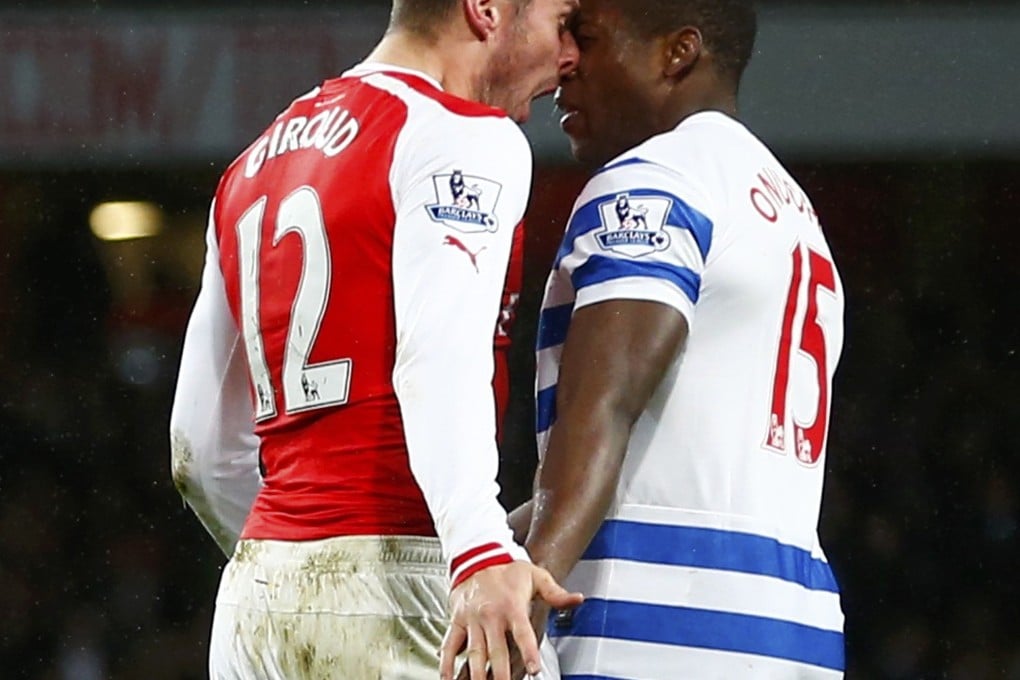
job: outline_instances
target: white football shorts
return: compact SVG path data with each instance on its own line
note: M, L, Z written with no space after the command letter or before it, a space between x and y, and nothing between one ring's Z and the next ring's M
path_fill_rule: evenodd
M210 675L213 680L293 680L333 678L349 680L435 680L438 676L438 653L447 624L448 576L437 538L360 536L300 542L241 540L223 573L217 599L210 646Z

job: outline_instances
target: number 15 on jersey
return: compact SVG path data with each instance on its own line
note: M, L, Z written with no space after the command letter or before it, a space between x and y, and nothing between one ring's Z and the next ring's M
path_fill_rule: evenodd
M798 243L792 252L792 275L786 301L771 396L771 408L764 447L775 452L786 453L788 444L793 444L797 460L806 465L815 465L824 450L830 403L826 342L823 325L819 322L819 296L825 294L836 295L835 267L825 256ZM817 391L816 407L813 414L793 412L794 437L792 442L787 441L785 424L790 401L797 396L794 391L811 386L800 383L791 384L792 345L794 337L794 320L801 316L799 352L814 364L813 380ZM806 309L799 316L798 311L802 283L806 277ZM805 277L805 251L807 272Z

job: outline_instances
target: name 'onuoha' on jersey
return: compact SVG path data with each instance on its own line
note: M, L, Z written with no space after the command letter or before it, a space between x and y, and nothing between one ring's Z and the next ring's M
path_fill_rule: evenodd
M606 520L565 585L589 598L576 612L553 618L549 630L559 650L564 677L841 678L844 660L839 590L817 538L832 379L843 344L843 291L829 248L808 198L771 153L743 125L719 112L702 112L608 163L591 179L576 202L548 282L540 321L537 354L537 424L540 455L555 419L556 383L562 346L574 309L611 299L649 300L669 305L687 317L689 337L632 431L619 485Z

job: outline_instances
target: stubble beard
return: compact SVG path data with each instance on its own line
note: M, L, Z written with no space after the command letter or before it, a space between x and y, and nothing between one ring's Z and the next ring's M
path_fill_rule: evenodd
M526 104L527 95L522 91L521 75L522 49L527 47L528 37L520 11L514 16L507 40L492 54L488 76L483 84L484 101L505 110L508 114L515 118L524 112L513 110Z

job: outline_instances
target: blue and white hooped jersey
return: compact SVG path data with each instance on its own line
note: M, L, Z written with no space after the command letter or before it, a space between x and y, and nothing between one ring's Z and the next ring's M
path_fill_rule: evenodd
M596 173L577 200L547 286L538 332L537 423L540 456L556 419L556 387L561 351L574 309L612 299L651 300L674 308L688 319L689 337L632 431L619 487L606 520L565 585L588 598L577 611L552 617L548 631L558 650L563 678L650 680L721 678L840 678L844 669L843 620L837 585L817 538L833 374L843 345L843 290L828 247L809 199L767 148L741 124L719 112L703 112L620 156Z

